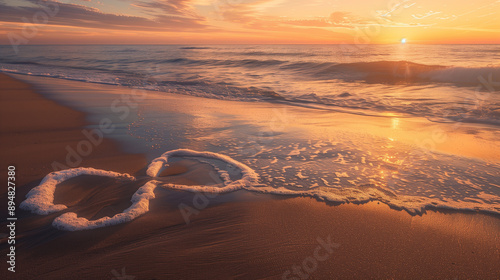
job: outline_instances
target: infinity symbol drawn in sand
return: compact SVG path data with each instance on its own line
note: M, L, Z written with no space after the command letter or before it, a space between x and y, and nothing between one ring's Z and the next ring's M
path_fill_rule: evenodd
M187 149L180 149L167 152L152 161L149 165L146 172L151 179L134 193L131 199L132 205L128 208L112 217L105 217L95 220L90 220L78 216L73 212L67 212L54 219L52 225L59 229L72 231L98 228L128 222L149 211L149 200L155 198L154 190L160 185L169 188L196 192L219 193L229 192L244 188L253 189L258 182L259 176L250 167L227 156L210 152L199 152ZM221 161L226 164L226 168L237 168L241 173L241 178L233 181L226 170L217 167L213 165L223 179L222 183L214 185L189 185L166 184L154 179L168 166L169 158L173 157L190 158ZM45 215L64 210L68 206L61 204L54 205L54 193L57 185L71 178L82 175L90 175L120 178L127 180L136 180L135 176L111 171L80 167L71 169L53 172L47 175L38 186L29 191L24 201L20 204L20 208L41 215Z

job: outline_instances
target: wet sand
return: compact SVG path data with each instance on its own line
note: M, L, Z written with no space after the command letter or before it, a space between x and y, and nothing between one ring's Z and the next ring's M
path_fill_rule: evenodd
M65 166L71 167L67 161L68 149L76 151L79 142L88 140L82 131L90 124L86 119L85 114L74 110L47 99L34 91L31 86L14 79L4 74L0 74L0 83L1 89L0 100L3 106L0 112L0 125L1 129L0 142L2 147L0 160L5 169L8 164L15 165L17 172L17 182L19 186L38 180L54 170L53 163L57 162ZM82 160L79 166L89 166L97 168L110 168L123 172L134 172L145 166L145 160L142 155L135 155L125 154L118 148L114 142L104 138L100 145L92 145L92 150L90 154L81 156ZM75 158L70 157L71 163L76 162ZM1 174L3 179L7 174Z
M190 216L187 224L179 209L179 205L194 205L201 195L187 192L158 189L148 212L130 223L88 231L64 232L51 227L51 221L61 213L39 216L17 209L17 262L16 273L6 272L5 261L1 273L9 279L112 279L125 274L140 279L422 279L497 279L500 274L500 218L477 213L439 212L428 211L423 216L411 216L406 212L393 210L385 205L374 202L362 205L328 205L310 198L267 195L240 191L208 198L208 205ZM15 164L18 171L17 202L48 173L54 160L64 163L67 145L74 145L83 140L82 128L89 124L83 114L48 100L31 90L29 86L4 75L0 75L1 97L3 107L12 109L2 111L1 122L2 165ZM141 179L136 182L124 182L92 176L82 176L69 180L58 187L55 194L55 202L65 204L81 216L94 219L120 212L130 205L131 194L146 180L144 170L146 163L144 156L122 152L114 141L105 139L90 155L84 158L81 165L133 174ZM163 172L169 182L187 184L208 183L211 166L191 161L182 161ZM5 237L0 245L1 254L6 256L7 246ZM320 246L329 240L339 247ZM1 199L6 201L4 188Z

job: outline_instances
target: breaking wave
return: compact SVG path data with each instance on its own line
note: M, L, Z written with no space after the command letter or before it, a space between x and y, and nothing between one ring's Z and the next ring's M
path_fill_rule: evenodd
M409 61L381 61L346 63L303 61L294 61L275 59L217 59L213 58L207 59L196 59L185 57L164 59L148 58L126 61L117 61L121 63L151 63L167 65L180 65L188 67L222 67L256 69L272 69L287 72L300 79L315 80L327 80L362 81L368 83L391 84L421 84L444 83L459 86L477 86L479 82L478 78L482 77L491 81L500 81L500 65L481 67L461 67L438 65L429 65L416 63ZM103 61L82 61L78 64L72 65L64 65L62 61L57 60L49 62L18 60L3 57L0 61L1 70L7 72L14 72L23 74L43 72L45 76L52 76L51 72L57 68L68 68L86 70L106 71L110 73L120 73L139 74L132 71L126 71L122 69L116 69L113 64L117 62L111 59ZM264 56L270 54L263 52L247 52L245 56ZM82 73L81 80L95 82L92 76L88 77L88 73ZM272 53L272 55L281 56L299 55L300 54ZM180 49L208 49L204 47L183 47ZM109 63L112 67L106 67L105 63ZM121 50L127 52L131 50Z

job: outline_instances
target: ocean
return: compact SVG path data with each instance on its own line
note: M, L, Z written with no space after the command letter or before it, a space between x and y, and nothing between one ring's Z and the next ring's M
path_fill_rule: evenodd
M434 121L453 121L486 123L500 125L500 96L489 92L498 92L500 85L500 45L421 45L401 44L397 45L254 45L180 46L176 45L56 46L22 46L15 55L11 46L0 46L0 71L45 76L89 82L122 85L213 98L250 101L261 100L281 101L325 109L347 111L360 114L377 115L392 114L424 117Z
M136 88L156 91L154 99L143 101L134 112L138 117L126 124L125 133L136 140L151 160L169 150L188 149L226 155L243 164L258 175L258 183L241 187L249 190L277 194L309 196L335 203L379 201L412 214L419 214L433 208L468 210L500 214L500 164L498 160L475 157L464 152L451 152L425 148L407 139L438 129L446 131L449 139L439 136L424 139L444 145L449 141L459 150L498 149L500 117L500 45L422 45L401 44L395 45L122 45L21 46L17 55L10 46L1 46L0 71L5 72ZM200 106L173 108L170 93L208 98L194 102ZM231 181L242 175L229 173L220 158L203 158L193 155L203 162L209 162L220 171L221 177ZM389 126L380 130L376 125L357 125L363 117ZM462 139L473 139L483 147L457 143ZM74 97L73 103L85 103L93 96ZM217 103L219 99L239 102L229 109L229 103Z

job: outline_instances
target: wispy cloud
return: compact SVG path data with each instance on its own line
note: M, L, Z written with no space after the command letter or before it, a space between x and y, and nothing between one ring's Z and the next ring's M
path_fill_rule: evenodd
M331 13L329 17L318 17L311 19L290 19L282 21L284 23L299 26L327 27L331 27L354 28L360 25L370 23L365 19L353 16L350 12L347 12L338 11Z
M207 27L206 23L204 18L196 15L184 12L183 0L178 0L160 1L165 5L160 7L169 10L163 13L159 12L153 15L149 18L145 17L108 13L103 13L99 9L83 5L75 4L63 3L52 0L44 1L47 4L56 4L59 8L58 14L47 23L53 25L69 26L91 28L107 29L128 30L132 29L137 30L164 31L173 30L201 29ZM29 6L14 6L4 3L0 3L0 21L18 23L23 23L23 18L29 18L37 12L41 10L42 6L36 0L28 0Z
M412 17L416 19L422 19L427 18L434 15L439 14L443 13L442 12L438 12L430 11L424 14L413 14Z
M132 2L131 6L133 6L143 10L152 15L157 16L173 15L185 17L190 18L198 18L199 16L195 13L190 4L190 0L154 0L150 1L138 1Z

